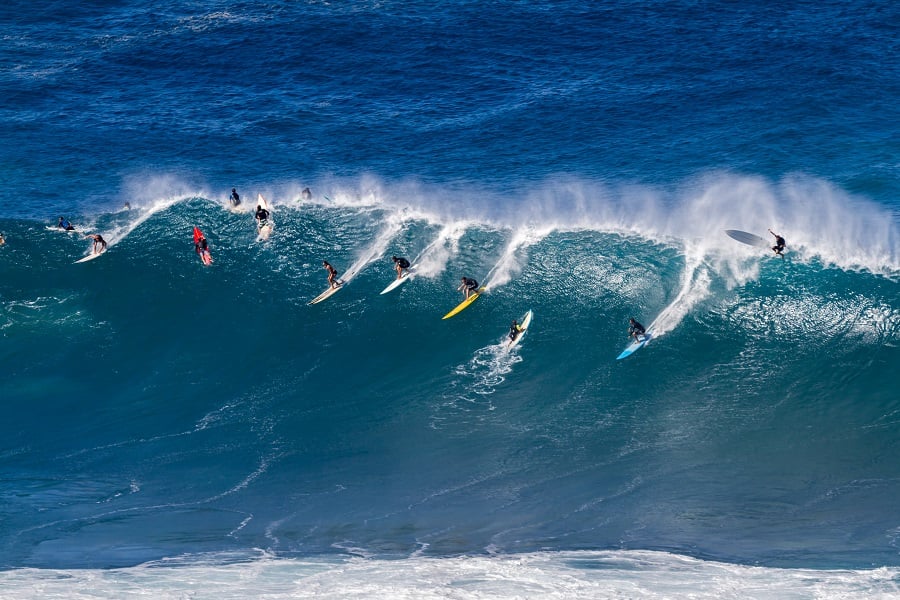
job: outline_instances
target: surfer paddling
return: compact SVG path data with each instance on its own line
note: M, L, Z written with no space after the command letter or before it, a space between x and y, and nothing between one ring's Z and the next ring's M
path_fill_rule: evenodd
M477 290L478 286L478 282L473 279L465 277L461 277L461 283L459 287L458 286L458 291L464 291L467 301L473 291Z
M231 203L233 207L239 206L241 202L239 194L236 192L236 188L232 188L231 194L229 198Z
M781 236L777 234L770 229L768 229L769 233L775 237L775 245L771 248L775 254L779 256L783 259L785 254L783 253L786 243L785 239Z
M328 275L328 283L331 288L336 288L340 286L341 282L337 280L338 272L332 265L326 261L323 261L323 268L327 269Z
M75 229L68 219L63 218L65 217L59 216L57 227L65 231L72 231Z

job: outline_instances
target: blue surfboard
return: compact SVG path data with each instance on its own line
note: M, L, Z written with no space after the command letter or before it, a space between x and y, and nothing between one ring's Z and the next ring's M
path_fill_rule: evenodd
M639 341L635 340L625 348L617 358L616 360L620 360L625 358L629 356L644 346L645 344L649 342L652 337L652 333L646 332L648 333L643 334L642 339Z

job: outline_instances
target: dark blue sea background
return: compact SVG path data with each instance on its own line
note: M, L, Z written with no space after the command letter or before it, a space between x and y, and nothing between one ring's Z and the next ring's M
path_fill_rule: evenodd
M15 2L0 7L0 233L0 398L0 597L181 597L201 581L195 597L447 597L680 597L889 597L900 590L900 350L900 5L893 2L280 1ZM456 288L464 275L488 286L482 298L451 320L440 318L463 299ZM788 240L784 258L725 236L729 229ZM632 315L655 333L647 347L619 362ZM335 264L346 284L326 302L308 305L326 286L323 259ZM505 347L509 322L531 309L535 320L516 349ZM261 196L272 208L273 236L259 241L252 212ZM416 262L415 276L389 294L394 254ZM194 254L192 227L205 231L214 261L208 268ZM73 265L89 252L95 232L110 244L98 259ZM75 223L75 233L56 230L60 215ZM226 199L234 187L244 200L236 208Z

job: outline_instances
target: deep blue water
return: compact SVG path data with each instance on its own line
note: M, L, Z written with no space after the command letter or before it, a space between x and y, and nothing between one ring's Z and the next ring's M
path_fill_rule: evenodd
M348 554L387 559L561 553L555 569L574 551L649 550L739 565L823 569L900 567L896 499L900 494L899 350L900 8L889 2L710 3L698 2L342 2L223 2L15 3L0 9L0 166L4 175L0 256L0 392L6 403L0 438L0 566L56 569L126 567L170 557L230 553L316 560ZM786 258L734 242L722 230L741 229L769 238L769 227L789 240ZM462 274L488 284L488 293L456 318L439 319L462 298L455 289ZM658 334L640 353L618 363L630 315ZM274 206L275 231L268 243L257 241L251 209L260 193ZM419 274L392 294L378 294L391 280L393 254L419 259ZM532 330L512 353L501 342L510 320L530 309L536 314ZM324 258L341 270L347 286L323 304L307 305L325 286ZM108 254L86 264L71 264L89 250L84 232L100 232L110 243ZM215 258L208 269L193 254L192 226L205 230ZM52 230L59 215L73 219L79 234ZM242 211L225 206L232 186L243 195ZM378 572L389 582L399 561Z

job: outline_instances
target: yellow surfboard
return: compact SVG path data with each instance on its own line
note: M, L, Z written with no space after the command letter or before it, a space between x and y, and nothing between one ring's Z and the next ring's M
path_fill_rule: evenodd
M480 287L475 294L470 295L468 299L465 300L458 305L452 310L445 315L441 320L447 319L454 316L462 311L470 305L483 293L486 288L484 287Z

